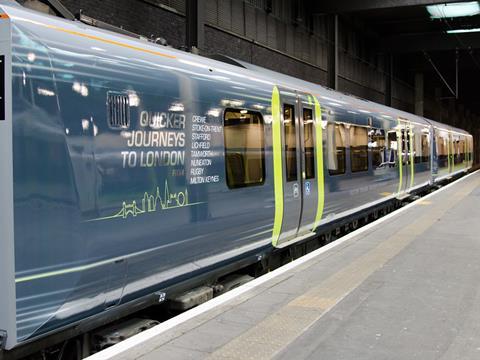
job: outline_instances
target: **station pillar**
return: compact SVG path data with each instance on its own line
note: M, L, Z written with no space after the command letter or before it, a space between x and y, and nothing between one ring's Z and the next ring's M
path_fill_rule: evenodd
M186 49L189 51L196 53L204 48L204 18L205 0L186 0L186 37L185 41Z
M328 67L327 72L327 86L335 90L338 90L338 26L339 26L337 14L333 14L328 16L328 21L327 19L328 27L328 41L327 64Z
M384 97L384 104L387 106L392 106L392 97L393 75L393 58L392 54L389 53L384 55L384 82L385 86Z

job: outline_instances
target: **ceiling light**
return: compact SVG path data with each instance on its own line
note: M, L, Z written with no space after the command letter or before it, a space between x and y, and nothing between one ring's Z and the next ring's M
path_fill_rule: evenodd
M433 19L446 18L460 17L471 16L480 14L480 7L478 1L470 1L472 2L452 3L426 6L428 12Z
M480 32L480 28L473 28L471 29L463 29L447 30L447 33L450 34L465 33L476 32Z

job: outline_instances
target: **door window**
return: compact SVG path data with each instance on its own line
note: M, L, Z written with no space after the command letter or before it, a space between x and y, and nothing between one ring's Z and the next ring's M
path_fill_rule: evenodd
M422 153L421 160L422 158L422 163L429 163L430 161L430 133L422 133L421 137L422 141Z
M285 104L283 113L284 117L284 126L285 148L286 170L286 175L287 181L297 181L297 160L296 137L295 114L294 110L294 106L289 104Z
M303 108L304 133L304 138L305 160L305 179L311 179L315 178L315 168L314 145L314 131L313 110L308 108Z

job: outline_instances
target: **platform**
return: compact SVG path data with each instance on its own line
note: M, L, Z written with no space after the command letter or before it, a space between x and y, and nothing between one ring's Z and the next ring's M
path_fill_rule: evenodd
M222 299L217 298L172 320L162 328L152 329L92 357L123 359L314 359L480 359L480 172L476 172L372 224L289 265L288 271L283 270L266 274L266 281L260 278Z

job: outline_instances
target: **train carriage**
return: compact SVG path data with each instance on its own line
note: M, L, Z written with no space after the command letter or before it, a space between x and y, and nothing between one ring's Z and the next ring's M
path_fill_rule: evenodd
M260 260L280 248L318 235L328 224L417 191L445 178L467 171L472 165L472 138L467 132L235 60L221 62L41 14L3 2L0 13L0 53L3 92L0 115L1 179L0 201L4 204L0 222L3 236L0 257L0 285L5 293L0 298L0 332L7 350L85 322L116 317L120 312L140 308L147 298L157 301L175 285L199 283Z

